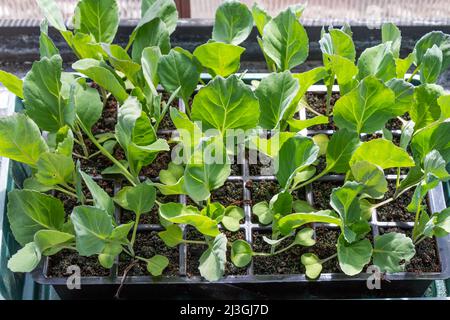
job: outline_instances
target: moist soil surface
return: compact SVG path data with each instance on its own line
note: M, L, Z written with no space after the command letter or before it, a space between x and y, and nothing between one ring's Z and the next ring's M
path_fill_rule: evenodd
M187 262L186 260L187 268L187 275L191 277L192 276L199 276L200 274L198 269L199 265L199 260L204 251L208 248L206 245L188 244L186 245L187 251ZM230 254L230 248L228 245L226 254L227 258L225 269L225 276L230 275L247 275L247 267L241 268L236 267L231 261ZM245 240L245 235L244 231L240 230L236 232L224 231L228 241L228 244L230 244L236 240ZM188 228L186 234L186 239L189 240L204 241L205 237L196 230L192 228Z
M63 250L58 253L50 257L49 258L47 276L51 278L67 277L73 274L73 272L67 272L69 267L74 265L80 267L80 273L82 277L99 276L110 276L110 270L102 267L98 261L97 256L87 257L80 256L77 252L68 250Z
M220 203L226 207L233 205L242 207L244 203L243 196L243 185L241 181L226 181L224 185L220 189L214 190L211 194L211 201Z
M158 130L175 130L176 128L173 123L170 116L170 108L169 106L165 115L161 121L159 125L159 126ZM167 102L170 98L170 94L166 92L163 92L161 101L163 102ZM172 107L179 108L178 99L174 99L170 105Z
M437 272L441 272L441 269L438 252L437 245L435 238L428 238L421 242L415 246L416 252L415 256L411 259L410 263L406 265L406 272L413 272L418 274L422 273ZM412 230L408 230L397 228L380 228L380 234L383 234L391 232L395 232L402 233L408 236L408 237L412 237Z
M315 231L317 243L311 247L296 246L287 251L277 255L268 257L256 256L253 259L253 263L254 273L259 275L280 274L304 274L305 269L300 260L303 253L315 253L319 258L324 259L336 253L336 245L339 234L339 230L322 227L317 227ZM263 240L263 235L271 239L271 234L263 231L255 231L253 235L253 251L269 253L272 247ZM323 264L323 273L340 273L339 263L335 257ZM278 250L288 245L295 238L291 237L275 249Z
M414 187L404 193L399 197L395 200L387 204L376 209L377 213L377 220L384 222L413 222L415 218L414 213L409 213L406 209L411 200L414 193ZM395 192L395 181L388 181L388 191L385 195L384 199L379 201L380 202L389 198L393 196Z
M330 197L333 189L339 187L343 185L343 181L317 181L312 183L312 187L313 207L319 210L331 209L330 203Z
M145 258L150 258L157 254L165 256L169 259L169 264L162 274L165 276L175 276L179 274L179 251L178 247L173 248L167 247L159 237L156 231L150 232L141 232L137 234L136 241L134 246L136 255ZM130 270L127 275L130 276L151 276L146 267L146 263L142 261L138 261ZM119 258L118 275L123 276L125 269L129 266L133 259L129 255L122 253Z
M306 98L308 103L310 107L320 114L325 115L326 113L326 93L320 93L306 92ZM309 130L336 130L336 127L332 121L332 117L330 117L330 123L326 124L322 124L309 127ZM340 96L338 93L333 93L330 100L331 106L331 110L332 112L335 102L338 100ZM306 112L306 116L308 119L316 117L317 115L307 109Z
M155 204L150 212L145 214L142 214L139 221L139 224L159 224L158 206ZM121 223L126 223L135 220L135 214L127 210L122 209L120 220ZM178 196L170 196L162 195L158 190L156 200L162 203L178 202Z
M252 154L250 155L248 151L246 157L248 163L249 173L250 176L271 176L275 174L275 170L274 168L272 159L264 154L259 152L256 154Z

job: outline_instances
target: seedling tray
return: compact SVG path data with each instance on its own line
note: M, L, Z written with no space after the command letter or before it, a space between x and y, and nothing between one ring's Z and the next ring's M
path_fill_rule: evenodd
M364 273L351 277L341 273L322 273L318 279L309 281L304 274L276 275L260 275L255 273L253 261L242 275L229 275L214 283L206 281L201 276L187 274L188 248L186 244L178 245L179 267L176 275L155 277L147 276L128 276L124 280L119 270L117 261L106 277L81 277L81 289L71 289L67 287L67 277L49 277L49 258L45 259L32 274L35 281L40 284L52 286L62 299L110 299L114 297L119 287L123 283L119 298L130 299L134 298L165 299L269 299L384 297L417 297L422 296L433 280L440 280L450 278L450 236L436 239L441 272L419 273L406 272L382 275L381 289L368 289L367 282L372 273ZM252 218L251 193L248 187L249 183L257 181L277 181L274 176L251 176L243 146L239 155L240 175L229 176L228 181L242 185L242 196L245 219L239 230L245 234L245 240L253 245L255 231L270 231L270 227L255 223ZM404 230L412 230L414 222L380 222L374 209L371 220L373 237L377 236L382 228L398 228ZM440 184L428 194L427 203L430 212L438 212L446 208L443 186ZM119 177L94 176L94 180L108 180L113 183L115 194L120 190L124 181ZM162 226L155 224L140 224L138 230L139 234L164 230ZM305 188L306 200L314 206L313 192L314 184ZM262 78L266 74L245 74L242 79L248 82ZM345 177L338 175L323 176L319 181L343 181ZM305 130L301 133L308 135L313 135L318 133L333 134L332 130ZM322 85L314 85L308 92L325 93L327 89ZM312 228L337 229L333 225L315 223ZM118 222L124 213L121 208L116 207L116 218ZM177 198L180 203L186 203L186 196L182 195ZM304 108L299 115L300 119L305 119L306 114ZM386 175L388 181L395 180L396 175ZM160 134L171 134L175 131L161 130ZM187 236L188 227L182 227L184 237ZM184 111L183 101L179 100L179 109ZM394 136L400 136L400 130L392 130ZM205 82L210 79L204 77Z

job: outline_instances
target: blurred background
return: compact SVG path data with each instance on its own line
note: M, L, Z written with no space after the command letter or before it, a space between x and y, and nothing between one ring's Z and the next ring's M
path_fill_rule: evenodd
M345 22L352 24L376 24L383 20L388 20L400 24L410 25L435 24L448 24L450 20L450 4L448 0L309 0L307 9L302 19L305 24L323 24L323 22L338 24ZM0 19L41 19L40 12L34 0L0 0ZM212 19L217 6L225 0L176 0L182 18L207 19ZM241 0L250 6L255 2L260 4L273 14L289 5L297 3L303 3L307 1L293 0ZM138 19L140 15L140 0L119 0L121 9L122 19ZM70 19L77 0L61 0L58 1L66 19Z

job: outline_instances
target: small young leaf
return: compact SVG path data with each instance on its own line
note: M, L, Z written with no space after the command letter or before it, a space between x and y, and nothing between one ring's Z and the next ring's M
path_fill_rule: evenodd
M158 47L163 55L169 53L171 47L169 33L166 26L162 20L157 18L141 26L137 32L136 37L133 44L132 51L131 55L134 62L139 63L141 60L143 51L149 47Z
M441 73L441 68L443 60L443 55L442 50L435 45L433 47L428 49L425 53L422 64L421 69L420 78L422 83L435 83L438 79Z
M369 162L365 161L360 161L354 163L351 167L351 172L354 178L354 181L358 182L364 186L362 193L374 199L381 199L388 190L388 185L382 169L375 165Z
M38 5L46 19L48 20L53 27L60 31L65 31L67 30L64 22L63 16L61 11L54 0L37 0Z
M359 68L358 79L361 80L370 75L374 76L384 82L396 77L396 66L395 59L391 47L391 43L384 43L374 47L366 49L361 55L358 61L358 70Z
M399 57L402 37L401 39L401 32L397 26L395 24L391 23L383 23L381 30L382 32L382 42L384 43L391 42L391 50L395 58Z
M68 183L73 181L73 176L75 168L73 161L71 156L67 156L55 153L46 152L42 154L36 164L37 168L36 179L42 184L50 186L60 184Z
M75 236L72 234L55 230L40 230L35 234L34 238L34 242L37 247L39 251L43 255L49 256L55 254L61 250L62 250L64 246L75 242Z
M272 19L270 15L260 6L255 2L252 7L251 11L252 13L253 19L260 35L263 35L263 32L264 28L268 22Z
M296 235L294 242L295 244L307 247L312 246L316 243L316 242L313 237L314 237L314 230L310 228L302 228Z
M169 225L165 230L158 233L159 236L167 246L172 247L172 248L183 242L183 234L181 228L177 225Z
M312 212L304 213L293 213L285 216L278 220L278 227L280 231L283 235L287 235L297 228L309 223L316 222L333 224L338 226L342 226L342 220L335 215L332 211L328 210L321 211Z
M346 129L341 129L332 135L327 147L326 160L327 166L327 170L332 171L338 173L346 173L349 169L349 163L352 156L355 151L358 147L360 143L359 137L353 132L349 131Z
M212 76L219 76L226 77L238 71L240 67L240 58L245 50L245 48L231 44L229 44L218 42L210 42L197 47L193 53L194 57L199 61L202 66L208 69Z
M414 97L416 102L411 105L411 109L409 111L411 118L415 123L415 130L425 127L430 124L437 120L441 117L441 108L438 103L438 98L444 95L445 93L444 89L441 86L433 84L423 84L415 88Z
M226 229L230 231L235 232L239 230L240 226L240 222L244 217L245 216L243 208L235 206L230 206L226 208L225 207L224 215L221 222Z
M269 205L265 200L264 202L260 202L256 204L252 207L252 211L258 218L259 223L266 225L270 224L273 220L273 214L269 207Z
M416 65L420 66L424 61L427 50L431 48L435 45L442 50L443 57L442 62L442 70L446 70L450 65L450 35L444 33L440 31L432 31L423 36L416 44L414 49L414 53Z
M132 187L128 186L123 188L118 192L114 198L115 202L119 204L123 208L132 211L137 214L141 214L150 212L154 205L156 197L156 192L155 188L151 185L145 182Z
M103 210L109 214L112 218L114 215L114 204L112 199L89 175L85 173L80 171L80 173L94 200L94 205L98 208Z
M165 268L169 265L169 261L167 257L160 255L155 255L147 261L147 271L153 276L161 276Z
M232 243L231 252L231 260L236 267L241 268L245 267L246 266L251 262L252 258L252 253L253 255L252 249L249 243L243 240L237 240Z
M326 116L317 116L310 119L301 120L293 119L288 120L289 128L291 132L298 132L303 130L309 127L321 124L328 124L330 119Z
M10 73L0 70L0 83L16 96L22 99L24 98L23 91L23 81L16 76Z
M273 215L279 214L284 215L286 215L292 213L293 198L291 194L288 192L282 192L273 196L269 203L269 207Z
M315 279L320 276L320 274L322 270L322 265L321 261L315 254L311 253L306 253L301 256L301 263L305 266L306 272L306 276L311 279Z

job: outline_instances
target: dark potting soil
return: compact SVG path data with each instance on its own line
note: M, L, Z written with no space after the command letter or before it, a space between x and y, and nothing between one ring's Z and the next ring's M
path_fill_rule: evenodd
M142 214L139 221L139 224L159 224L158 205L155 204L150 212L145 214ZM157 190L157 201L162 202L160 203L178 202L178 196L174 195L168 195L170 196L163 195ZM136 218L134 213L123 209L121 214L120 221L122 223L126 223L132 221Z
M246 157L248 163L249 173L250 176L271 176L275 174L274 169L273 162L271 158L259 152L257 154L252 152L251 156L248 151Z
M211 202L218 202L225 206L225 207L233 205L242 207L244 205L243 190L243 185L241 181L226 181L224 185L218 189L213 191L211 194Z
M144 177L153 178L154 178L158 177L161 170L167 170L168 166L168 165L171 161L171 151L163 151L159 153L158 154L155 159L151 164L147 166L142 168L141 173Z
M409 222L414 221L415 217L414 213L410 213L406 209L410 202L414 193L414 187L404 193L399 197L395 200L387 204L376 209L377 213L377 217L378 221L389 222ZM389 198L393 196L395 192L395 181L388 181L388 191L385 195L384 199L379 201L380 202ZM426 202L422 204L426 206Z
M316 240L316 244L310 248L310 252L314 253L321 259L325 259L331 256L337 252L336 244L340 234L340 231L337 229L332 229L324 227L317 227L315 230ZM334 258L324 263L322 271L324 273L339 273L343 272L340 269L338 259Z
M231 165L231 176L241 176L242 174L242 161L238 159L241 159L241 157L236 156L232 156L230 157Z
M170 108L169 106L165 115L161 121L158 130L175 130L176 128L172 121L170 117ZM171 95L167 92L163 92L161 101L163 102L167 102L169 100ZM170 106L172 107L179 108L178 99L174 99Z
M169 264L162 275L175 276L179 274L179 251L178 247L173 248L167 247L159 237L156 231L151 232L139 232L136 237L135 247L134 245L136 255L145 258L150 258L155 255L162 255L168 258ZM127 274L129 276L151 276L147 270L146 263L142 261L140 261L134 265ZM120 256L118 270L119 276L123 276L125 269L129 266L133 259L129 255L122 253Z
M310 107L321 114L326 115L326 94L324 93L306 92L306 98L308 103ZM332 123L332 116L330 119L330 123L326 124L316 125L309 128L311 130L335 130L336 128L333 122ZM339 93L333 93L330 100L331 108L331 112L335 103L340 97ZM306 115L308 119L317 116L317 115L307 109L306 110Z
M415 248L416 250L416 254L411 260L409 264L407 264L406 269L407 272L421 273L434 272L441 272L441 269L438 252L437 245L435 238L428 238L419 243ZM383 234L391 232L395 232L402 233L409 237L412 237L412 230L410 229L407 230L398 228L380 228L380 234Z
M403 123L397 118L392 118L394 119L390 119L386 124L386 128L390 130L401 130L402 128ZM411 120L411 119L408 113L402 116L402 118L407 121Z
M312 187L313 207L320 210L330 209L330 197L333 189L339 187L343 185L343 181L318 181L312 183Z
M110 276L110 270L102 267L98 261L96 256L89 257L85 257L81 256L76 252L68 250L63 250L55 255L49 257L48 264L47 276L51 278L67 277L73 274L74 271L68 272L68 268L71 266L78 266L80 269L80 273L82 277L100 276Z
M74 198L69 196L64 193L57 191L56 190L54 196L63 202L64 207L66 214L70 214L72 212L73 208L81 204L76 201L78 200ZM104 191L108 193L111 197L114 196L114 181L110 180L97 180L96 182ZM88 199L92 199L92 196L90 192L87 187L83 184L83 192L87 200Z
M199 276L200 274L198 267L199 267L199 260L204 251L207 249L207 245L187 244L187 262L186 260L187 268L187 275L191 277L192 276ZM225 267L225 276L230 275L243 275L247 274L247 267L239 268L235 266L231 261L230 254L230 247L228 245L226 255L227 259ZM244 231L240 230L235 232L224 231L228 241L228 244L230 244L236 240L245 240L245 235ZM203 235L193 228L188 228L186 234L186 239L189 240L204 241L205 239Z
M300 246L294 246L294 247L282 253L272 256L253 256L253 262L254 274L260 275L269 274L304 274L304 269L300 261L302 254L308 252L308 248ZM271 239L271 233L254 231L253 236L253 252L260 252L269 253L272 247L263 240L263 235ZM277 246L276 250L279 250L288 245L294 240L294 236L282 242L282 245Z

